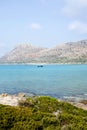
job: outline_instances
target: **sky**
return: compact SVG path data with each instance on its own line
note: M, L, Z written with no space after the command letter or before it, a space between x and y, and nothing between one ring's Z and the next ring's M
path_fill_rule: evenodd
M20 44L26 43L30 43L37 46L47 47L50 48L62 43L69 42L77 41L85 39L87 39L87 0L0 0L0 56L1 56L8 52L17 45Z

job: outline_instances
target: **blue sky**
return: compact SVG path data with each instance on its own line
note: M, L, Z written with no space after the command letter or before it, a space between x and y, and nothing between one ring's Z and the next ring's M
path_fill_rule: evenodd
M76 41L83 39L87 39L87 0L0 0L0 55L2 55L9 51L13 48L18 44L25 43L31 43L34 45L36 45L46 47L52 47L65 42Z

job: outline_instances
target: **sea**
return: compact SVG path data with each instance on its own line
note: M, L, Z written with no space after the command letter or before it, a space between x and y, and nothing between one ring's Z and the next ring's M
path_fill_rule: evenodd
M58 65L59 64L55 65L51 64L52 65L48 65L38 66L37 64L35 65L0 65L0 94L4 93L13 94L17 94L21 92L25 93L27 95L43 95L50 96L61 99L66 100L76 100L76 101L80 100L87 99L87 65L79 64L81 65L72 65L68 64L62 65L64 64Z

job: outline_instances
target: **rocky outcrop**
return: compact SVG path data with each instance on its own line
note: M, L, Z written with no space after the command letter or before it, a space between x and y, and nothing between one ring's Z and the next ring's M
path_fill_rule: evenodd
M25 101L26 99L26 98L24 94L25 93L20 93L17 95L10 95L6 93L4 93L0 95L0 104L14 106L18 106L20 100L21 101Z
M26 96L25 93L20 93L19 92L18 97L25 97Z

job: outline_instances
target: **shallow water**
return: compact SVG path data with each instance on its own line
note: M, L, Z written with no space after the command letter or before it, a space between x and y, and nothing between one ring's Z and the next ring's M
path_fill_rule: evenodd
M40 95L48 95L59 98L71 99L76 97L77 99L82 98L87 98L87 65L45 65L42 67L37 67L37 65L0 65L0 93L3 93L16 94L20 92L37 94Z

